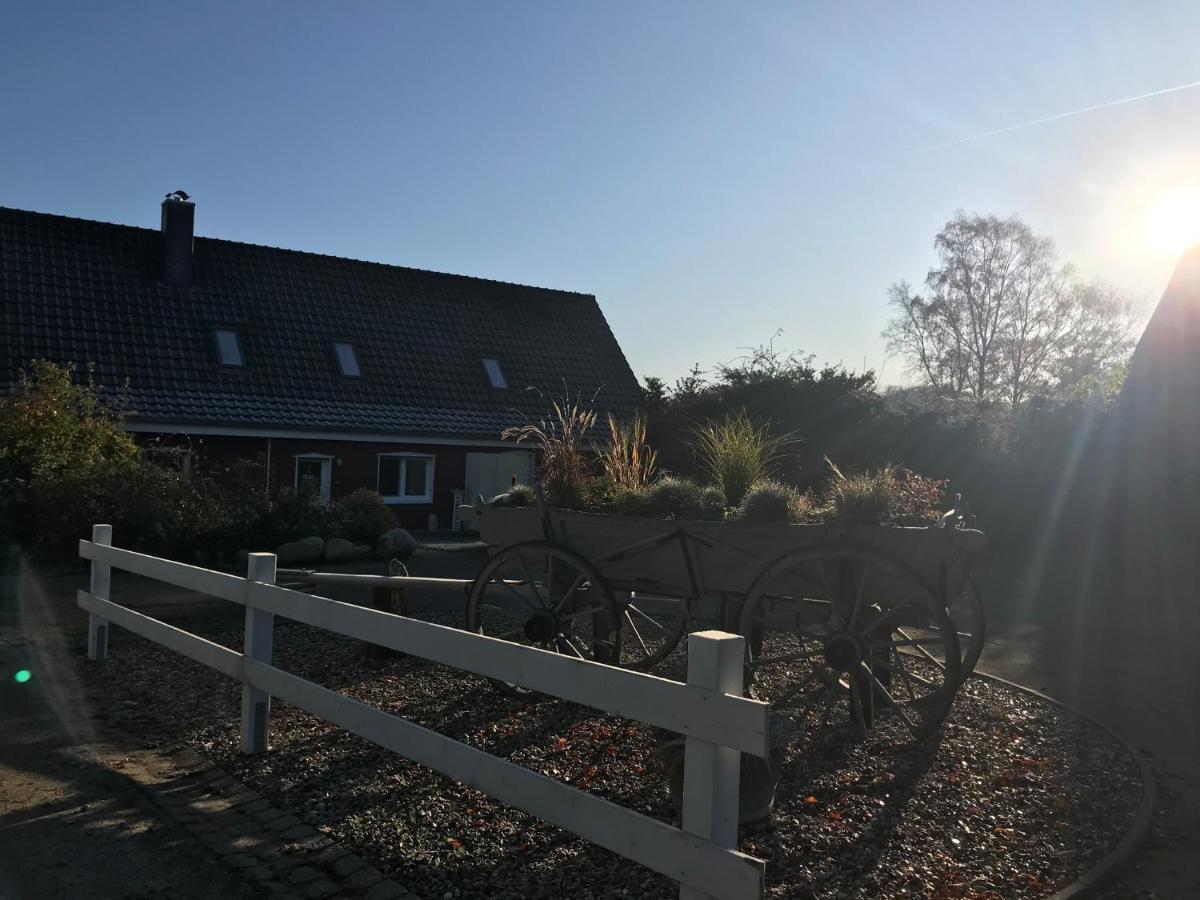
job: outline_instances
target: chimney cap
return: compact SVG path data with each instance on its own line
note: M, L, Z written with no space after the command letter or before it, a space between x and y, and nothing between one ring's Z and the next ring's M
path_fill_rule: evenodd
M166 199L170 200L186 202L190 200L188 193L182 189L178 189L166 195Z

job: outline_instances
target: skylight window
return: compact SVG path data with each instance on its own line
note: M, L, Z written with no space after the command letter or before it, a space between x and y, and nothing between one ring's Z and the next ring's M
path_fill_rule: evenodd
M234 330L224 329L215 329L215 337L220 365L240 367L244 364L240 346L238 333Z
M493 358L483 358L483 364L493 387L500 389L508 388L507 382L498 361Z
M334 348L341 371L343 375L355 377L360 376L361 372L356 357L353 345L347 342L334 342Z

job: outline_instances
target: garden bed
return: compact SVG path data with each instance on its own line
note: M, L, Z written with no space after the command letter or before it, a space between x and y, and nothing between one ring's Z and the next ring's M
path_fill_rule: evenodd
M741 850L767 860L768 897L1032 898L1049 896L1085 872L1118 843L1135 816L1142 788L1138 770L1123 747L1100 728L1039 698L988 681L968 681L940 735L918 747L900 747L886 730L857 743L839 732L796 738L790 743L774 815L768 822L740 829ZM122 633L109 660L85 668L105 688L110 723L140 735L152 746L187 746L217 761L245 783L292 811L424 897L676 897L677 884L277 701L272 711L270 754L252 759L238 754L240 685L156 645ZM362 659L353 640L282 621L275 629L276 665L461 740L659 819L675 821L649 727L557 700L500 697L482 678L412 658L379 662ZM241 632L212 636L219 642L240 648Z

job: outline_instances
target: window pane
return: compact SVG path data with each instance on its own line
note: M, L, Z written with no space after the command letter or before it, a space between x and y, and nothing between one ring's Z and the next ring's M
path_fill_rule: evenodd
M349 376L358 376L361 374L353 347L350 343L342 342L335 342L334 346L342 374Z
M384 457L379 459L379 468L378 491L381 495L394 497L400 495L400 459Z
M483 364L493 387L502 389L507 387L507 383L500 366L499 362L493 358L483 358Z
M219 359L222 365L242 366L243 362L239 344L238 335L236 331L217 329L215 333Z
M406 459L405 496L423 496L428 493L427 486L428 460L424 459Z
M297 489L319 490L321 486L323 464L321 460L311 459L297 460Z

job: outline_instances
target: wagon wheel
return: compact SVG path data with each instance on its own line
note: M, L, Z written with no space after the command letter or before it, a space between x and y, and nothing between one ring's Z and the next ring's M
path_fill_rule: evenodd
M986 620L982 594L974 577L969 575L965 582L960 596L948 607L947 612L956 628L962 654L959 674L960 683L965 681L975 669L983 649L986 630Z
M586 660L607 662L620 660L621 629L618 611L611 590L594 566L573 551L547 542L533 541L508 546L491 558L471 585L467 605L467 628L477 633ZM489 678L496 688L508 694L530 693L526 688Z
M685 633L690 630L690 617L687 598L649 596L631 592L621 612L620 622L623 631L621 645L621 666L638 670L648 670L662 661L672 653Z
M862 734L874 725L877 717L894 722L909 738L919 741L933 732L948 712L959 684L960 650L956 632L940 597L916 571L874 550L840 545L807 548L789 553L766 568L751 587L742 612L740 630L747 640L747 678L755 695L781 709L796 709L810 730L826 727L842 716Z

